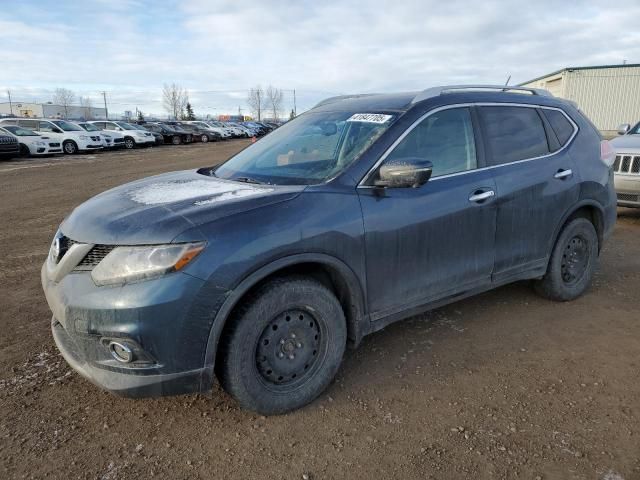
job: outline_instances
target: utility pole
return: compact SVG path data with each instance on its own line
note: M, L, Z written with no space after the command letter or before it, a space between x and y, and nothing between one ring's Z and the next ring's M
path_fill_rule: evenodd
M296 91L297 90L293 89L293 94L294 112L294 116L297 116L296 99Z
M108 120L108 113L106 95L106 91L102 91L101 93L102 93L104 101L105 115L105 119Z
M257 96L257 100L258 100L257 104L258 108L257 111L258 117L258 121L262 120L261 119L261 103L260 92L260 88L258 88L256 92Z
M10 90L7 90L7 92L9 100L10 108L10 112L11 116L13 116L12 103L11 94Z

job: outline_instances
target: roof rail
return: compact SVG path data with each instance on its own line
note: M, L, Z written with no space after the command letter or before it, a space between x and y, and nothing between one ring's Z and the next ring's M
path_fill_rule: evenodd
M542 89L514 86L488 85L452 85L448 86L442 86L429 88L417 94L411 102L415 103L444 94L470 92L501 92L526 94L551 97L553 96L549 91Z

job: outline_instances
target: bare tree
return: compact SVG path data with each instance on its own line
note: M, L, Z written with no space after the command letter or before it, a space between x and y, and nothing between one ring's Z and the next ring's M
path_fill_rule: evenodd
M91 98L87 97L80 96L79 99L79 103L83 110L83 115L86 121L87 120L91 120L92 118L92 108L93 106Z
M283 98L283 94L282 90L269 85L266 90L266 97L268 105L272 113L274 122L278 120L278 113L282 107Z
M186 105L189 101L187 91L177 84L174 83L170 85L165 84L163 88L163 102L165 110L176 120L181 118Z
M247 103L259 122L261 119L262 111L264 108L265 100L264 92L259 84L255 87L250 89L248 93L247 99Z
M55 91L53 101L54 104L59 105L63 107L65 112L65 118L69 117L68 116L68 112L69 108L72 104L75 98L75 94L72 91L65 88L57 88Z

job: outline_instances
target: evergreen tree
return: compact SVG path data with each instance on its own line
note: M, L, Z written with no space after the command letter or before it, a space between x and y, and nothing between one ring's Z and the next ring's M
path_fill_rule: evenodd
M290 113L290 115L289 119L292 120L294 117L295 119L295 114L293 108Z
M186 105L186 111L184 115L183 116L183 120L187 120L191 121L196 119L193 109L189 101Z
M142 111L138 110L137 120L140 122L144 122L145 120Z

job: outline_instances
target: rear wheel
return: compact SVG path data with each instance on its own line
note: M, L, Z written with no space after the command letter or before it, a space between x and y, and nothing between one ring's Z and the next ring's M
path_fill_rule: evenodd
M63 143L63 149L66 154L74 154L78 152L78 148L77 144L73 141L72 140L68 140L64 142Z
M202 143L206 143L210 140L209 139L208 135L204 134L201 137L201 141Z
M551 255L545 276L535 284L536 291L541 295L552 300L561 301L567 301L575 299L584 293L590 285L597 263L599 243L597 233L592 223L584 218L576 218L567 223L559 235Z
M135 146L135 142L133 138L131 137L125 137L124 144L125 144L125 148L129 149L133 149Z
M329 384L337 372L345 349L347 335L344 313L334 294L323 285L311 279L296 276L268 281L248 297L235 315L222 343L218 371L223 386L244 408L266 414L280 414L303 406L315 399Z
M181 143L181 139L180 136L176 135L172 137L172 144L175 145L179 145Z

